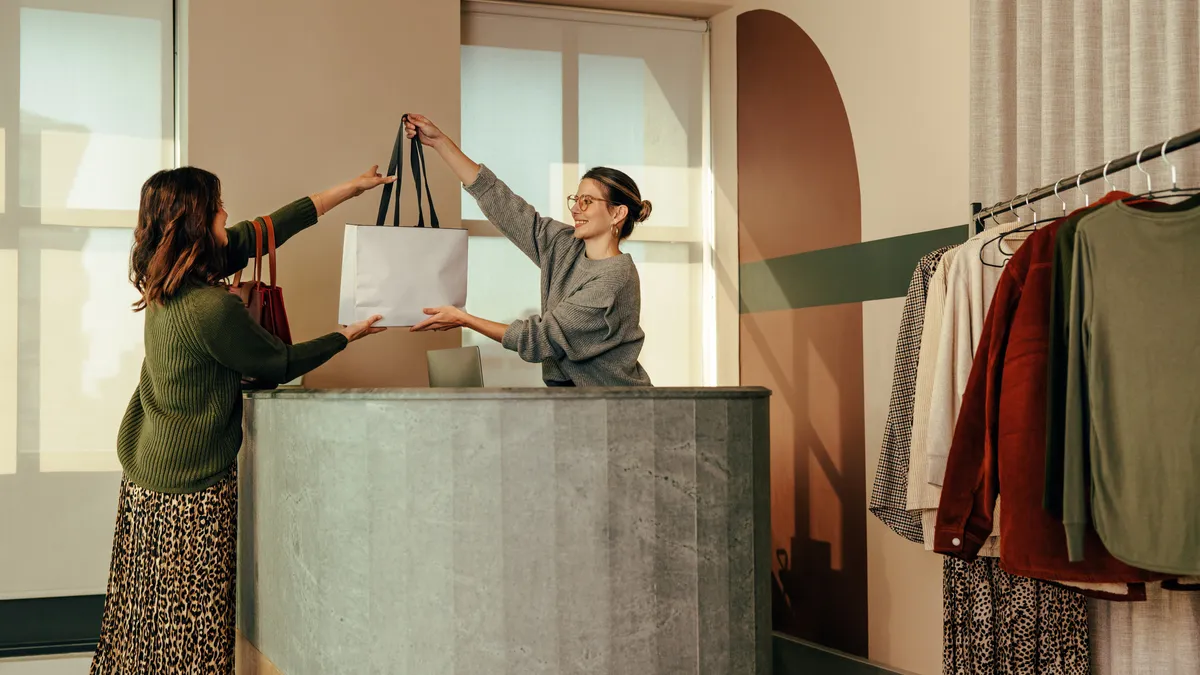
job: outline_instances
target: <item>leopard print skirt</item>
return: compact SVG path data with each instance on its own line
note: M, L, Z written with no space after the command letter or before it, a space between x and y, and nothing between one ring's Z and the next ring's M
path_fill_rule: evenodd
M122 479L109 580L100 640L91 668L91 675L232 675L234 663L236 607L237 476L235 470L221 482L201 492L189 494L167 494L150 491Z
M944 673L948 675L1088 675L1090 668L1088 617L1086 599L1082 596L1052 584L1010 574L1001 569L995 558L981 558L969 563L946 557L943 568L944 600Z

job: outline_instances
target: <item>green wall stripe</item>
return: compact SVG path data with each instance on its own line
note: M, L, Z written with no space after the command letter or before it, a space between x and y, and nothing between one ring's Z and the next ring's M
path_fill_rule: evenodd
M740 265L741 314L850 303L905 296L916 263L927 253L946 245L961 243L968 238L968 225L952 227L797 254Z

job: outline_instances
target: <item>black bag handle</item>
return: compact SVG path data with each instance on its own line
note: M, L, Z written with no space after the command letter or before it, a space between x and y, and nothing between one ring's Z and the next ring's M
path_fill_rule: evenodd
M429 205L430 223L433 228L439 228L439 222L434 205L428 179L423 147L418 135L410 141L410 164L415 186L418 205L418 227L425 227L424 212L421 192L423 183ZM405 113L397 133L386 176L396 176L394 199L393 226L399 226L403 163L401 151L408 115ZM393 183L388 183L383 186L376 225L381 227L385 224L389 201L392 197Z

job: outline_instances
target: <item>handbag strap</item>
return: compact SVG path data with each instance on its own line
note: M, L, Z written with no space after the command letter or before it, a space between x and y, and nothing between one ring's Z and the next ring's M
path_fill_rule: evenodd
M262 243L262 233L258 219L256 219L250 222L254 230L255 238L255 247L256 251L254 265L252 271L252 281L257 283L261 278L261 271L263 250ZM238 270L235 274L233 280L233 286L241 284L242 270ZM272 275L273 273L273 264L272 266Z
M256 250L253 281L258 282L262 280L263 242L261 223L255 218L252 222L255 232L255 240Z
M276 243L273 225L273 220L269 215L262 218L267 233L269 274L269 286L273 288L276 287L276 271L277 267L276 248Z
M395 140L386 175L397 177L395 183L384 183L375 226L385 225L390 200L394 200L393 226L399 226L403 166L402 153L402 145L405 133L405 124L409 117L406 113L402 118ZM439 222L434 205L428 179L423 147L418 134L410 143L410 160L411 170L415 185L418 204L418 227L425 227L424 211L421 192L423 185L429 205L430 225L435 228L439 228Z

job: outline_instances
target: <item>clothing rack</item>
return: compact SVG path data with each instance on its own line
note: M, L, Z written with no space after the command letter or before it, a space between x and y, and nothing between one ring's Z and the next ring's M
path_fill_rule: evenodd
M1067 176L1054 183L1039 188L984 209L980 203L972 203L972 233L982 232L985 219L1024 204L1039 201L1055 195L1056 188L1060 194L1063 190L1083 185L1136 166L1140 162L1144 162L1157 158L1165 158L1165 155L1200 143L1200 128L1171 138L1164 142L1151 145L1140 150L1078 174Z

